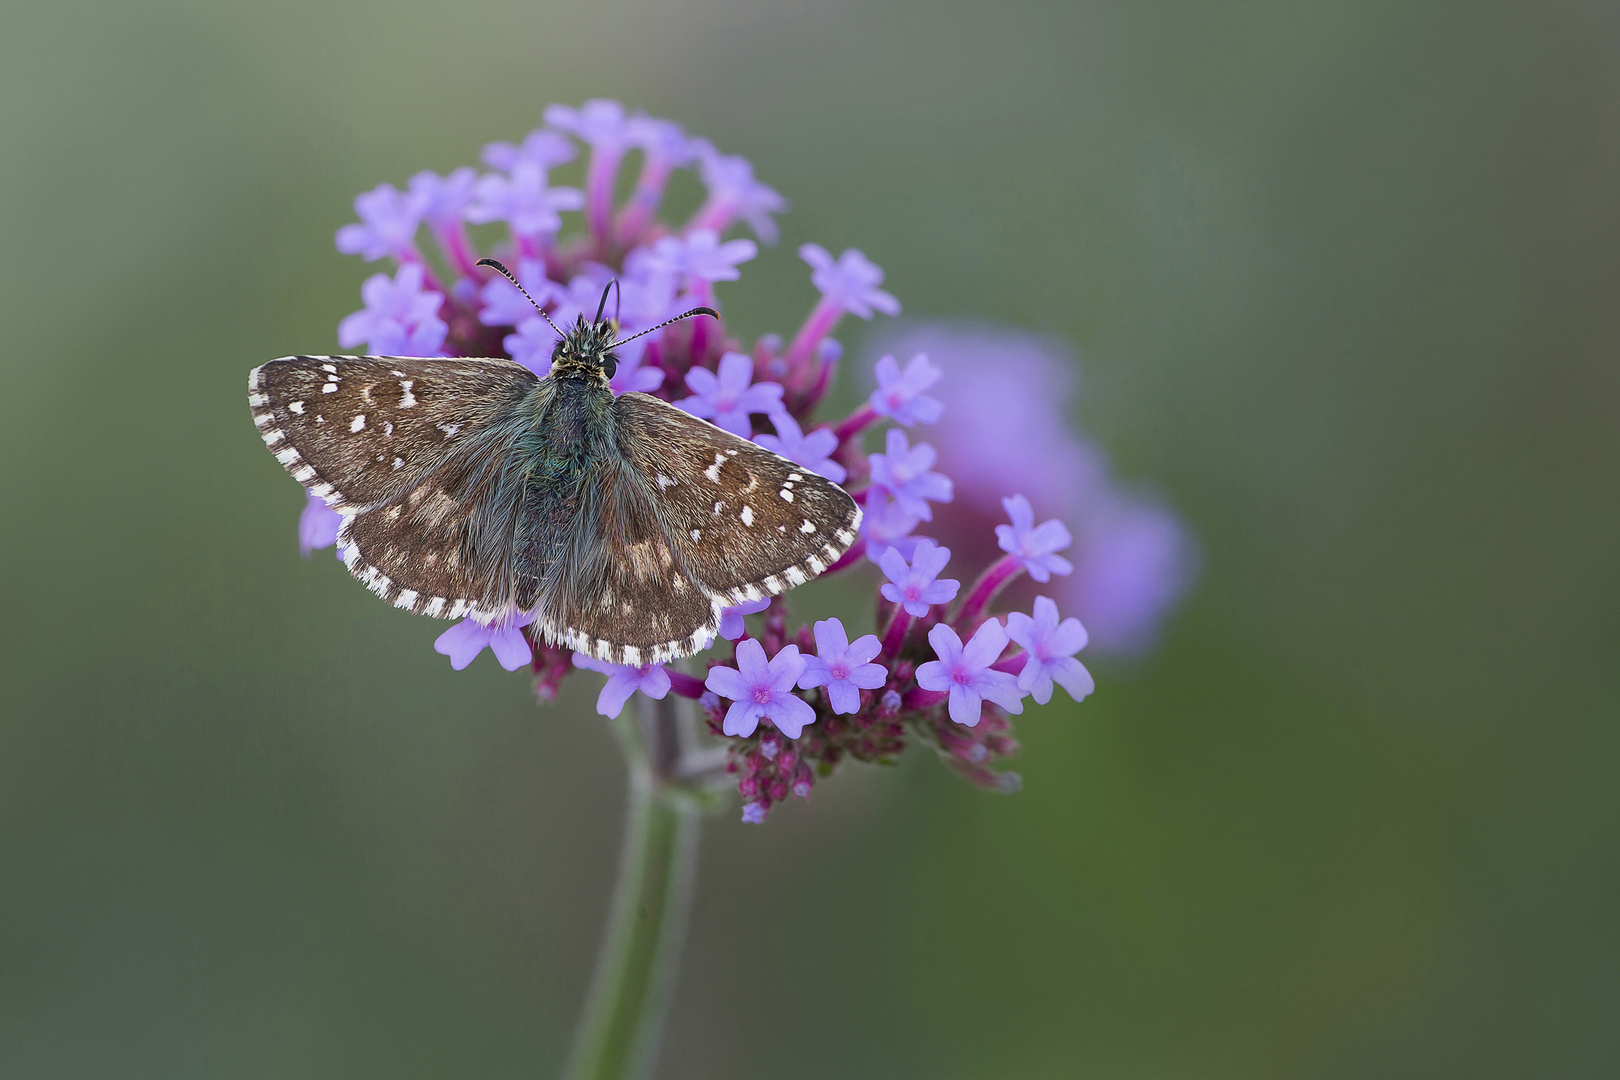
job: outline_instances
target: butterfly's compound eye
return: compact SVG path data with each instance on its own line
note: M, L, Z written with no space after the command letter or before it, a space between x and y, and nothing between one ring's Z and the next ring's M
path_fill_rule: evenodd
M618 361L617 357L612 353L602 353L601 365L606 379L612 379L615 374Z

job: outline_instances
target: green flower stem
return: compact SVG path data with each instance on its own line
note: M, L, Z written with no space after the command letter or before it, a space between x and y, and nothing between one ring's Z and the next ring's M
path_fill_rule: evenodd
M634 717L626 711L614 722L629 768L629 807L617 883L595 973L564 1075L570 1080L629 1080L647 1075L654 1064L671 995L695 886L702 793L683 784L692 738L690 718L678 715L681 700L672 695L657 703L638 695Z

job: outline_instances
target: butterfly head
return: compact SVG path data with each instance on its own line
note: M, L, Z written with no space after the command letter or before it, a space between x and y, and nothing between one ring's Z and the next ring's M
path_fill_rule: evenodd
M535 307L560 338L552 353L552 376L595 379L604 385L615 375L618 359L613 350L618 346L655 332L673 323L700 314L719 319L718 313L706 306L697 307L623 339L617 339L619 327L617 319L603 319L609 292L618 289L617 281L610 282L604 290L595 319L588 323L581 312L573 327L566 331L556 325L541 306L536 304L516 278L499 262L488 258L479 260L478 265L491 267L507 278Z
M582 313L574 326L563 332L552 353L552 374L558 377L581 377L600 380L604 383L615 375L618 358L612 351L619 326L616 320L586 322Z

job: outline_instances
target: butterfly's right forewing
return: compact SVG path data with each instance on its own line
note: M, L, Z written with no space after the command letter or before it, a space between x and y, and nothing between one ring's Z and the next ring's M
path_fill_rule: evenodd
M806 468L644 393L626 393L615 400L619 454L655 493L657 510L682 566L726 604L737 604L781 593L822 573L856 542L862 510L842 488Z

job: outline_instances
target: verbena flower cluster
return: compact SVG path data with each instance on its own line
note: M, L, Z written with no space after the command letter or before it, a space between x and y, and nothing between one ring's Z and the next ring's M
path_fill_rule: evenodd
M1018 749L1007 720L1029 699L1046 704L1059 686L1077 701L1093 691L1092 678L1076 656L1087 644L1087 630L1043 591L1020 610L997 609L1005 587L1023 577L1046 586L1074 570L1073 534L1050 513L1051 494L1000 490L1001 520L982 529L986 557L967 569L949 547L919 533L959 491L934 445L911 435L947 412L941 369L922 351L876 361L874 391L851 415L830 421L815 418L839 367L842 349L831 335L844 316L898 315L900 303L882 288L884 273L860 252L805 244L798 250L821 297L790 340L768 334L749 346L732 338L723 321L688 320L622 349L611 389L651 393L842 484L865 507L861 538L827 574L860 573L875 581L876 633L853 637L837 617L790 625L786 597L729 608L721 624L724 654L666 667L611 665L537 641L522 619L496 627L463 620L440 635L434 647L462 670L487 646L508 671L530 666L539 698L550 701L571 671L605 675L596 710L616 717L636 692L659 700L671 693L698 700L714 735L726 741L747 821L758 822L790 795L804 797L843 760L891 762L910 741L931 745L960 774L989 789L1013 790L1019 778L995 767ZM714 290L759 253L754 239L725 237L740 224L769 244L785 199L755 178L750 165L665 120L627 113L617 102L593 99L578 109L554 104L522 143L494 143L482 152L486 171L419 172L401 189L385 183L354 200L359 221L337 231L338 250L394 264L362 285L364 308L340 322L339 344L376 355L507 356L544 377L556 336L512 284L475 263L485 253L509 262L528 293L561 325L592 314L608 280L618 280L621 329L631 334L701 303L723 311ZM682 225L661 220L666 184L679 169L696 169L708 194ZM338 516L312 495L298 525L304 553L336 543ZM974 411L997 408L994 393L971 402L952 401L951 432L976 446ZM583 151L583 188L551 184L551 173ZM1018 489L1022 450L994 480ZM637 168L627 199L615 198L626 166ZM867 450L863 437L881 428L880 449ZM993 348L982 359L989 371L1000 365ZM1005 447L1018 447L1023 434L1009 431Z

